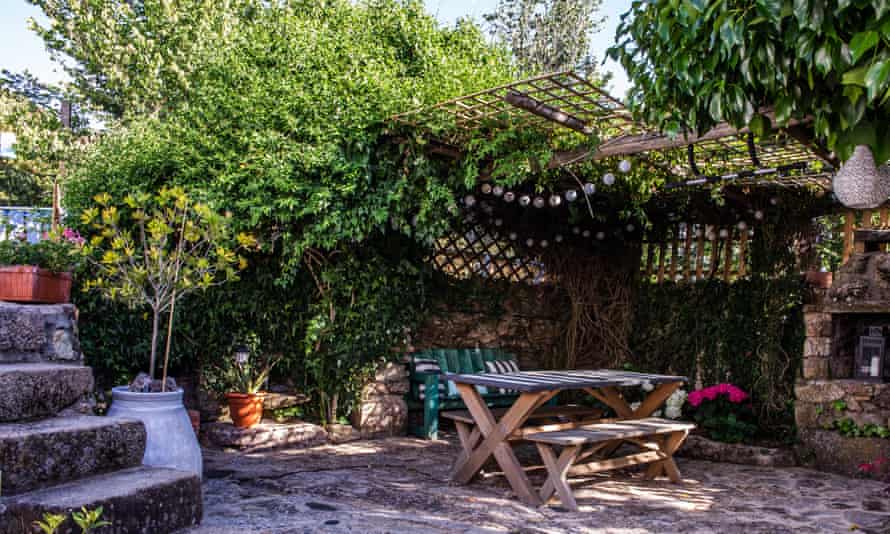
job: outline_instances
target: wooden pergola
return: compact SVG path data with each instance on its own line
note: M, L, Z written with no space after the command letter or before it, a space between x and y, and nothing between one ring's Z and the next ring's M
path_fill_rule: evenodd
M831 180L838 163L835 156L812 139L810 120L796 120L762 137L722 122L709 131L667 135L636 120L621 102L579 74L569 71L542 75L465 95L422 109L405 112L392 117L392 122L426 132L429 150L436 155L459 160L465 156L471 139L511 128L532 128L546 135L578 139L577 148L554 152L547 169L569 169L580 162L632 158L640 164L662 171L670 178L653 196L653 202L669 206L676 200L696 195L708 199L711 186L724 184L727 194L769 200L774 191L814 191L819 195L831 192ZM655 280L689 281L717 277L728 280L747 275L747 243L752 231L737 222L695 220L694 214L664 217L658 236L646 235L628 225L627 236L643 243L644 257L641 273ZM554 245L553 240L501 230L503 211L517 206L485 201L468 215L466 228L442 239L431 261L444 271L517 281L546 282L546 270L537 258L543 247ZM595 237L602 233L593 225L558 234L557 240ZM845 232L852 234L854 218L848 215ZM757 218L751 206L745 216L752 223ZM481 176L479 186L484 194L487 177ZM588 137L595 136L599 141L592 149ZM771 110L760 111L774 122ZM881 221L887 221L886 211L880 214ZM862 219L869 225L870 215Z

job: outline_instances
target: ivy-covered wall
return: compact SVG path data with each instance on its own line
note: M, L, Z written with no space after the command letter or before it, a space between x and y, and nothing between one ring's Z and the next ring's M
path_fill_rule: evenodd
M731 382L750 392L760 417L761 429L790 428L793 422L794 383L801 363L804 332L802 313L805 286L800 277L774 278L757 277L726 283L715 279L691 284L643 284L638 290L631 343L632 353L629 363L634 369L681 374L690 377L692 384L710 385L721 382Z

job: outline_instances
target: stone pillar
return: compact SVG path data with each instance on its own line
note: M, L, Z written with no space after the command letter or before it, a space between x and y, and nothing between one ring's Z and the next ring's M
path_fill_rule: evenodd
M806 336L803 353L803 378L808 380L829 378L829 364L831 355L832 335L832 321L831 314L817 311L809 311L804 313L804 318L806 329Z
M388 362L378 368L371 382L365 385L362 390L359 406L353 416L353 424L359 431L363 438L384 437L398 435L404 435L408 412L407 404L404 398L409 389L408 371L402 363Z

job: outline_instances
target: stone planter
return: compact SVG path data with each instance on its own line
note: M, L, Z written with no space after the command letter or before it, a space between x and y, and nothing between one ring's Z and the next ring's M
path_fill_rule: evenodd
M0 268L0 300L7 301L28 303L61 304L69 302L72 282L71 273L58 273L35 266L5 266Z
M120 386L112 389L112 404L107 415L141 420L145 426L147 437L143 464L156 467L165 467L195 473L200 477L203 471L201 451L189 416L182 402L183 393L181 389L175 392L153 393L130 392L127 386Z

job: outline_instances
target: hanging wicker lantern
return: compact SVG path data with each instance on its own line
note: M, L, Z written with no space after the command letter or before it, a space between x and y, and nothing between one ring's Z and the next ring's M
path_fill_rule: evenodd
M844 163L833 179L833 190L838 199L844 206L855 209L868 209L875 208L883 204L890 196L890 168L883 164L880 169L876 166L871 149L865 145L857 145L854 150L852 157Z

